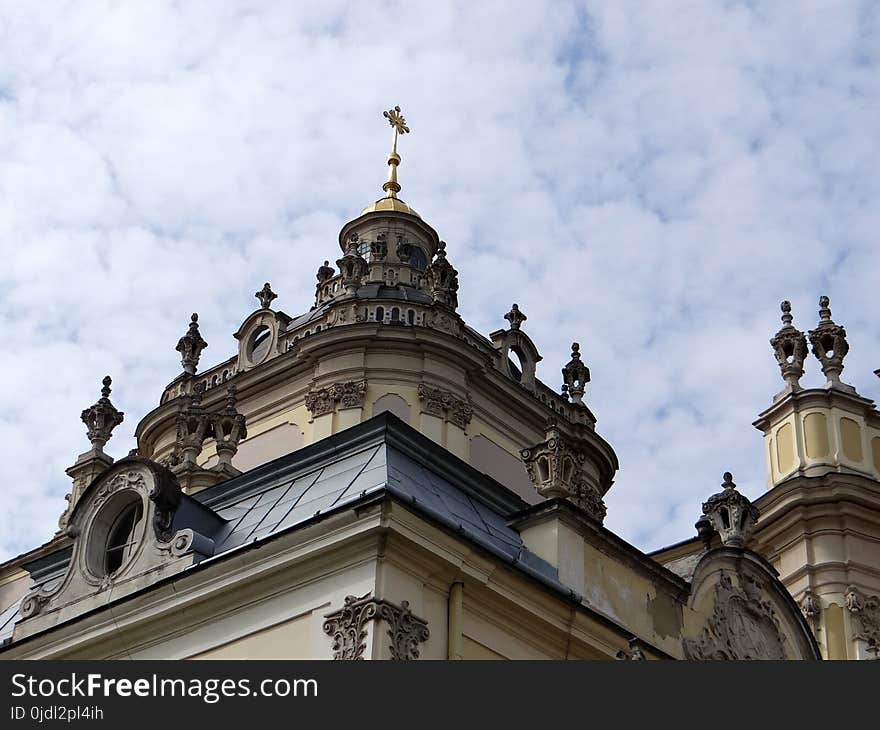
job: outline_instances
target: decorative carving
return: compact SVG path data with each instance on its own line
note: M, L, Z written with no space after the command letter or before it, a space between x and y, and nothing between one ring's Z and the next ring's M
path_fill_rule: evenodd
M236 404L236 386L230 383L227 387L227 395L224 409L212 415L212 429L216 445L217 454L219 462L218 466L222 465L231 466L232 459L237 452L240 441L247 436L245 416L237 411Z
M270 285L267 281L261 290L255 293L254 296L260 301L261 308L266 309L270 308L272 301L278 297L272 290Z
M458 335L459 331L458 325L455 319L444 311L434 311L430 313L427 324L433 329L453 335Z
M822 608L820 600L809 588L805 591L804 595L799 603L799 607L807 622L814 634L818 633L820 626L819 620Z
M198 313L192 313L191 320L187 333L177 343L176 350L182 354L181 362L184 372L193 375L195 374L202 350L206 348L208 344L202 337L199 331L198 318Z
M428 640L430 633L425 620L417 617L411 612L408 602L404 601L399 606L383 599L374 599L369 592L361 597L345 596L343 608L325 616L323 630L332 640L333 660L362 660L366 649L367 625L370 620L385 620L389 625L388 635L390 639L389 652L392 660L414 660L419 658L419 644Z
M441 240L435 258L427 270L427 280L434 301L455 310L458 305L457 291L459 287L458 280L458 271L447 261L445 249L447 244Z
M335 269L329 265L329 261L325 260L322 266L319 267L317 271L317 279L319 287L334 276L335 272Z
M615 656L616 660L631 661L642 661L647 659L642 648L642 641L637 637L632 637L629 641L629 650L619 650Z
M383 261L387 256L387 234L383 232L377 234L377 240L370 244L370 250L371 260L376 261Z
M28 619L39 614L50 600L50 596L35 592L25 597L22 601L19 609L22 619Z
M570 501L601 523L606 515L606 507L597 486L590 481L584 470L585 456L573 443L563 436L555 423L549 423L545 441L532 447L522 450L521 455L530 478L541 495L546 498L561 498Z
M354 294L361 285L364 278L369 274L369 266L367 262L361 255L358 250L357 240L349 239L344 256L336 261L342 277L341 281L346 290L350 294Z
M307 394L305 401L307 407L311 412L313 418L342 409L362 407L366 394L366 380L335 383L329 386L315 390Z
M845 605L852 615L854 632L854 638L866 641L868 650L876 655L880 649L880 599L877 595L865 596L854 586L848 586L845 598Z
M80 417L87 429L87 436L92 445L93 450L99 453L103 453L103 447L111 437L113 429L124 421L124 413L114 407L109 398L111 391L110 385L112 381L109 375L104 377L102 383L101 398L93 405L83 410Z
M409 263L412 252L412 246L403 236L399 235L397 237L396 254L399 261L403 263Z
M473 414L473 405L469 398L464 400L456 396L451 392L445 389L421 383L418 388L418 397L424 404L424 411L453 423L464 430L470 422Z
M334 660L361 660L366 647L365 641L367 636L366 624L375 617L377 605L369 592L360 598L350 595L345 597L343 608L333 613L326 615L323 629L326 634L332 637L333 641L332 647Z
M844 367L843 361L849 349L846 337L846 332L844 327L833 322L831 318L830 301L827 296L822 296L819 301L820 307L819 314L820 320L816 328L808 333L809 339L813 353L821 363L822 371L830 384L840 384L840 375Z
M743 495L737 491L730 472L725 472L723 476L722 491L711 496L702 506L703 513L720 537L723 544L729 547L743 548L751 534L759 515L758 509ZM698 532L701 526L705 527L705 523L697 522Z
M153 518L153 528L158 539L162 542L169 542L173 536L172 526L174 518L182 499L182 491L176 475L166 468L156 464L154 471L154 486L148 497L155 503Z
M196 457L201 453L204 441L209 435L211 420L202 405L202 397L205 390L204 384L198 383L191 394L183 396L183 402L187 404L181 407L177 415L177 428L174 452L172 463L190 467L196 467Z
M527 320L527 316L519 310L518 304L514 303L508 313L504 315L504 319L508 320L511 330L520 330L522 323Z
M762 588L754 577L740 576L743 586L734 586L729 574L722 571L715 589L713 613L697 639L693 640L685 639L683 645L687 658L695 660L743 660L766 659L781 660L786 659L784 644L785 640L779 628L778 621L770 603L761 597Z
M782 301L781 306L783 326L770 341L775 356L780 367L782 378L792 390L800 390L799 380L804 374L803 365L808 352L806 337L802 331L796 329L792 324L791 305L789 301Z
M571 359L562 370L564 385L563 393L568 393L573 403L582 404L586 385L590 380L590 371L581 360L578 343L574 342L572 345Z

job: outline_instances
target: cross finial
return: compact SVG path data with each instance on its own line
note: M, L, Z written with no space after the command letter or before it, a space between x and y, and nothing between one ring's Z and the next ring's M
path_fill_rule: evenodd
M388 180L384 183L383 188L388 197L396 198L401 188L397 180L397 168L401 161L401 158L397 152L397 143L399 135L411 132L410 131L398 105L392 109L383 112L383 116L388 120L394 131L392 149L388 156L387 162L389 166Z
M504 315L504 319L508 320L511 330L519 330L522 324L527 318L525 314L521 311L515 302L508 313Z
M405 119L401 114L401 110L399 106L395 106L393 109L383 112L383 116L387 119L394 130L392 152L397 153L397 142L399 134L409 133L410 131Z
M273 300L277 298L277 294L272 291L270 284L266 282L261 290L255 293L254 295L260 302L261 308L266 309L270 307Z

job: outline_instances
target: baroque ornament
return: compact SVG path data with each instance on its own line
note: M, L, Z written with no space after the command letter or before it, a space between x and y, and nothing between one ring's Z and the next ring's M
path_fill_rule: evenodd
M602 496L597 488L590 483L584 471L585 455L577 449L574 443L563 436L555 423L550 423L547 429L545 441L521 451L521 456L524 462L529 476L541 496L548 498L559 498L568 500L600 522L604 520L606 509Z
M418 388L418 396L424 405L425 412L437 416L458 426L463 429L470 423L473 413L473 406L470 400L464 400L456 396L451 392L445 389L421 383Z
M822 296L819 301L820 307L819 314L820 320L816 328L808 334L813 353L821 363L822 371L829 383L840 384L840 375L844 367L843 361L849 349L846 337L846 332L844 327L833 322L831 318L830 301L827 296Z
M713 613L697 639L693 640L685 639L683 643L686 657L693 660L749 660L762 659L781 660L786 659L783 636L779 630L778 621L770 603L762 599L760 586L752 577L739 576L744 587L734 586L729 574L723 571L715 588Z
M354 294L361 285L364 279L369 274L369 266L366 260L361 255L358 250L358 244L356 239L349 239L345 251L345 255L336 262L341 274L341 282L348 294Z
M115 408L109 398L111 391L110 385L112 381L109 375L102 380L101 398L93 405L83 410L80 417L87 429L87 435L95 451L102 452L104 446L111 437L113 429L124 421L124 413Z
M770 341L771 346L780 368L783 379L792 390L800 390L799 380L804 374L803 366L808 352L806 337L802 331L796 329L792 324L791 304L787 301L782 301L781 306L783 326Z
M305 403L313 418L342 409L362 407L366 394L366 380L335 383L306 394Z
M272 291L270 284L266 282L261 290L255 293L254 296L260 301L261 308L266 309L270 308L272 301L277 298L277 294Z
M193 375L195 374L202 350L206 348L208 344L202 337L199 331L198 318L198 313L192 313L191 320L187 333L179 339L176 350L181 353L181 362L184 372Z
M586 385L590 380L590 372L588 367L582 362L578 343L574 342L572 345L571 359L562 370L563 379L564 383L563 392L568 393L574 403L578 404L582 404Z
M867 642L869 651L877 652L880 648L880 597L875 595L866 597L854 586L848 586L845 598L845 605L852 615L855 637Z
M434 301L456 310L458 304L457 292L459 287L458 280L458 272L447 260L445 251L446 245L445 241L440 241L435 259L427 269L428 284Z
M392 660L417 660L420 654L419 645L428 640L430 633L426 621L412 614L408 602L404 601L399 605L380 599L374 599L369 592L361 597L345 596L343 608L325 616L323 630L332 640L333 660L362 660L366 649L367 625L371 620L385 620L389 625L388 636L390 640L389 651Z
M719 535L723 545L730 547L744 548L758 519L759 511L746 497L737 491L731 472L725 472L723 476L722 491L711 496L702 506L703 515ZM697 524L698 533L705 524L701 519Z

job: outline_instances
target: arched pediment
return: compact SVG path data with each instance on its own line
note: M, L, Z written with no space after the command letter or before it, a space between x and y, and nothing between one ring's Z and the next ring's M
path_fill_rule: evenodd
M511 378L533 392L536 387L536 365L543 359L531 338L520 329L510 329L493 333L492 338L493 343L499 351L498 368ZM513 360L513 355L518 361L518 366Z
M817 644L799 608L778 578L773 568L761 557L751 551L726 547L709 551L701 558L694 572L683 636L684 655L689 659L701 660L800 659L821 659Z
M290 320L287 316L269 309L258 309L246 318L234 336L239 341L239 348L237 370L242 373L256 366L281 353L280 344L280 337Z
M117 598L138 590L171 572L176 572L212 550L212 541L189 526L219 526L223 521L207 508L183 494L174 473L158 463L138 457L129 457L114 464L86 487L71 513L66 531L73 541L71 556L65 572L39 585L22 602L22 620L15 630L18 637L31 634L105 604L108 599L106 591L112 588L112 597Z

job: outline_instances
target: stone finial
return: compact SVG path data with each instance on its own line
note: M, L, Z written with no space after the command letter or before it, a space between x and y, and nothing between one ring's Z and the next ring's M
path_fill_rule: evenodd
M781 306L783 326L770 341L771 346L780 368L783 379L791 390L800 390L799 380L803 375L804 371L803 367L808 351L806 338L803 332L796 329L792 324L791 304L787 301L782 301Z
M819 313L820 320L816 328L808 333L809 340L814 354L821 363L822 371L826 376L828 384L832 386L841 386L840 375L844 367L843 362L849 348L846 338L846 332L844 327L833 322L831 318L830 301L828 297L823 295L819 301L820 308Z
M360 254L358 250L358 241L356 237L351 237L348 241L346 246L345 255L336 262L341 274L341 281L348 294L353 295L361 285L364 279L369 272L369 265L365 259Z
M202 397L205 391L205 383L197 383L190 394L183 396L184 404L180 408L177 415L177 430L174 451L174 464L186 468L197 468L196 459L201 452L212 421L206 413L202 403Z
M571 360L562 368L562 372L564 383L564 388L563 393L569 394L573 403L582 404L586 385L590 380L590 371L581 360L579 343L575 342L572 345Z
M191 320L187 333L179 339L176 350L182 354L181 362L184 372L194 376L202 350L209 345L202 337L199 332L198 317L198 313L192 313Z
M212 416L213 434L216 444L216 449L219 462L218 466L231 466L232 459L237 452L240 441L247 436L245 416L237 411L236 385L230 383L227 387L227 394L225 407Z
M278 297L272 290L269 282L266 282L261 290L260 290L253 295L260 301L261 308L266 309L270 308L272 301Z
M511 330L519 330L523 322L527 320L527 316L521 311L515 302L508 313L504 315L504 319L508 320Z
M446 258L446 245L445 241L440 241L434 260L427 270L428 284L432 294L434 301L456 309L458 304L457 292L459 287L457 271Z
M332 278L335 273L335 269L329 265L329 261L325 260L322 266L319 267L317 271L317 280L319 286Z
M102 383L101 398L93 405L83 410L80 417L87 429L87 435L92 445L93 450L99 453L103 453L103 447L111 437L113 429L124 421L124 413L114 407L109 398L111 391L110 385L112 381L109 375L104 377Z
M758 509L743 495L737 491L730 472L725 472L723 476L722 491L711 496L702 506L703 515L719 535L723 545L730 547L744 548L759 517ZM707 526L702 517L696 524L705 542Z
M547 427L545 441L520 452L530 478L541 496L547 498L561 498L570 501L601 523L607 511L599 488L590 478L584 468L586 457L574 441L562 435L556 423L550 422Z

